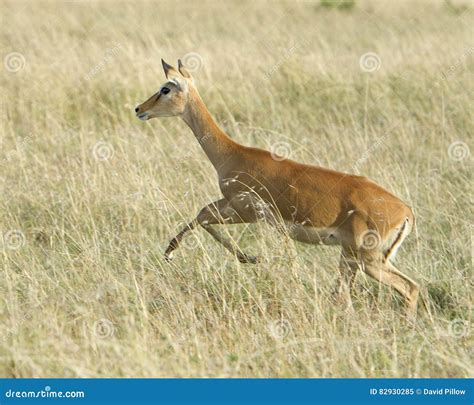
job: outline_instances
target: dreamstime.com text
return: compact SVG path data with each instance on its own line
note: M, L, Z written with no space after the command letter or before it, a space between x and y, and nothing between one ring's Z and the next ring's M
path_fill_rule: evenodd
M10 389L5 392L5 398L13 399L17 398L21 399L34 398L85 398L85 394L84 391L53 391L48 385L42 389L37 391L33 390L29 390L15 391Z

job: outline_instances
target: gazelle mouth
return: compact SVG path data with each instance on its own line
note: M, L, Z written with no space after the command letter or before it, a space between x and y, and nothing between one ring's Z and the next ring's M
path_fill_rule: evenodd
M139 118L139 119L144 121L147 120L148 116L148 113L142 113L136 116Z

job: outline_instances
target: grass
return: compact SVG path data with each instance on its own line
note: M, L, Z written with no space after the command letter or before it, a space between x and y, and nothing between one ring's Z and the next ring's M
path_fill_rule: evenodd
M2 2L4 21L0 30L4 68L1 75L2 111L0 198L0 376L7 377L465 377L473 376L472 361L472 186L473 114L468 88L472 85L472 7L438 2L356 1L349 7L307 2L247 2L184 2L122 2L119 7L109 2ZM203 98L219 123L239 142L268 149L280 145L295 160L366 175L407 201L417 216L416 228L398 253L397 266L419 282L433 319L421 309L414 326L403 319L401 302L394 293L359 274L355 290L353 315L331 304L331 293L337 277L338 248L300 245L263 224L225 228L246 250L265 259L256 266L240 264L201 230L188 237L171 264L164 263L162 253L182 222L191 220L204 205L220 196L214 171L189 129L178 119L153 120L143 124L134 117L133 108L154 93L163 80L160 57L173 63L188 53L187 63L198 62L194 75Z

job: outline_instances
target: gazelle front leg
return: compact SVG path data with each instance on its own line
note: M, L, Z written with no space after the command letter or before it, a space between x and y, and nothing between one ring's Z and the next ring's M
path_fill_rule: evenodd
M235 245L232 241L222 235L212 228L212 225L221 224L227 224L248 223L244 219L239 216L235 210L231 207L226 199L221 199L208 205L201 210L195 219L188 224L171 240L169 245L165 252L165 259L169 261L172 259L172 254L179 244L187 232L193 230L197 225L201 225L206 231L210 233L213 238L224 246L228 250L232 253L237 256L238 260L243 263L255 263L258 261L256 257L250 256L242 252L239 247Z
M173 257L173 252L179 245L179 244L187 232L192 230L198 225L197 218L196 218L188 224L172 239L171 240L168 247L165 252L164 257L166 261L171 261Z

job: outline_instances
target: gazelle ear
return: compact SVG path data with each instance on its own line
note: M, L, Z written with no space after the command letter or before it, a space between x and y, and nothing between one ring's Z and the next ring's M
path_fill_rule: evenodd
M194 82L194 80L192 76L189 71L185 68L181 60L182 59L178 59L178 69L182 76L186 78L192 80L190 81Z
M167 79L168 79L174 76L175 77L179 76L179 75L175 68L172 66L168 64L162 59L161 60L162 64L165 75Z

